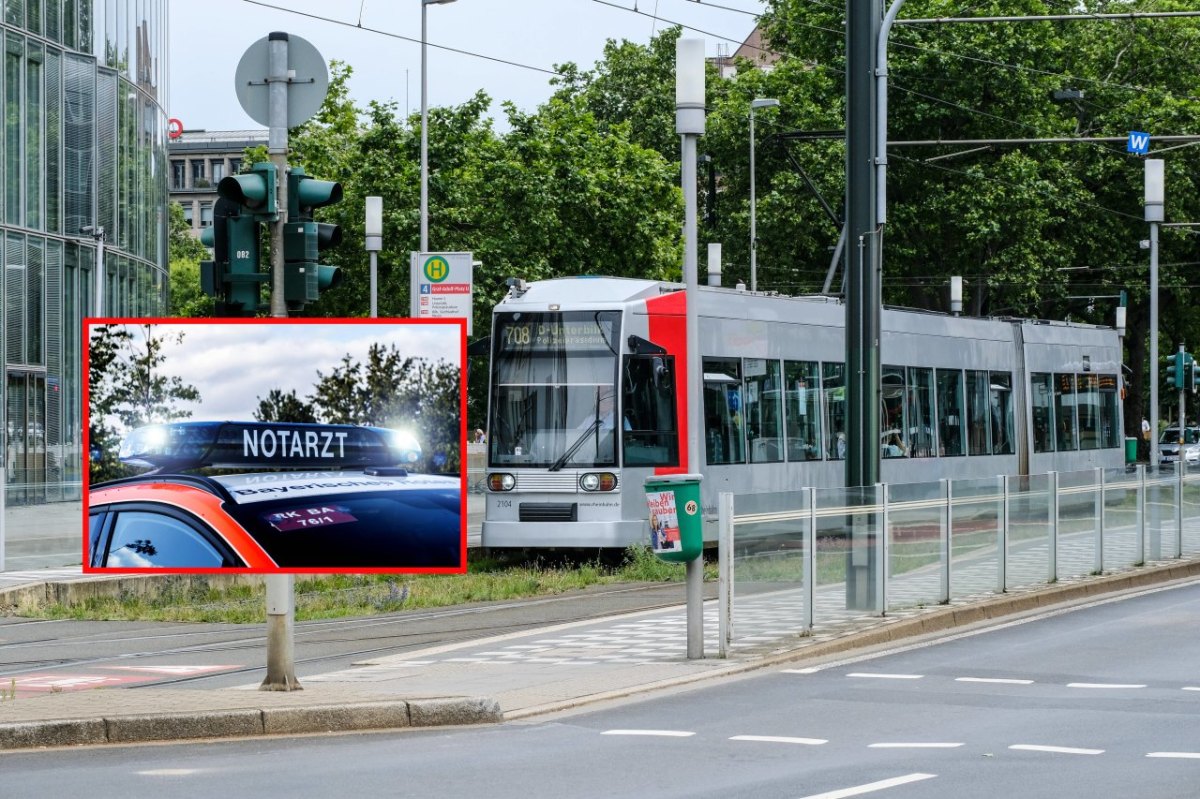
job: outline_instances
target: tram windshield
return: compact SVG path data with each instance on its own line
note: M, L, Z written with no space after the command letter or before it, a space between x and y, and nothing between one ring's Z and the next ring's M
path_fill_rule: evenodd
M492 465L515 465L547 468L616 466L620 425L617 384L619 355L620 311L572 311L557 313L498 313L493 338L491 417L489 427L489 460Z

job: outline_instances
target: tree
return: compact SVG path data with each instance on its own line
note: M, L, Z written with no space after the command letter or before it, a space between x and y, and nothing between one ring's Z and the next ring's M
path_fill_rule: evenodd
M201 293L199 262L209 257L209 252L191 232L191 228L185 218L182 206L177 202L170 202L168 206L169 216L168 249L170 278L169 283L169 307L173 316L195 317L212 316L213 298Z
M312 404L299 398L294 389L286 393L279 389L272 389L265 398L259 397L259 406L252 414L256 420L264 422L281 422L314 423L318 421Z
M143 425L159 424L190 417L192 412L181 404L200 402L200 392L178 376L165 374L162 369L168 347L182 341L184 332L158 334L153 324L138 325L139 335L125 325L99 325L94 327L89 345L89 435L92 454L90 476L93 482L118 476L125 472L116 459L120 433Z
M328 374L318 372L319 379L311 399L311 405L320 419L327 423L355 424L410 430L421 443L425 459L424 468L433 471L456 471L461 463L460 442L462 418L460 403L460 369L443 361L431 362L426 359L402 356L396 346L371 345L364 363L348 355Z

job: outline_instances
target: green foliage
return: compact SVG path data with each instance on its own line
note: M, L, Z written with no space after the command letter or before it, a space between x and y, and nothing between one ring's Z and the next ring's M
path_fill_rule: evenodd
M158 334L152 324L141 325L141 336L135 336L126 325L100 325L93 327L89 347L89 440L93 456L90 461L90 482L96 482L126 475L130 472L116 460L121 431L144 425L161 423L190 417L192 412L181 404L200 402L200 392L177 376L164 374L161 368L166 359L165 349L183 340L184 332Z
M294 390L285 393L278 389L271 389L266 398L259 397L259 406L252 414L257 421L268 422L314 423L318 421L312 404L300 399Z
M172 315L183 317L203 317L212 315L213 299L201 293L199 262L210 257L209 252L191 232L191 228L186 221L182 206L176 202L168 204L169 218L168 247L170 279L169 284L169 307Z

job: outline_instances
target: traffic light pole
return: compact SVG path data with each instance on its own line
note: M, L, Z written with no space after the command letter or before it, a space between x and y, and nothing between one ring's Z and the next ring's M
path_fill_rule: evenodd
M284 231L288 214L287 152L288 148L288 34L273 31L268 38L269 129L268 150L270 159L276 168L278 218L270 227L272 287L270 309L272 318L286 318L288 314L285 296ZM294 577L290 574L272 574L267 576L267 672L260 690L288 691L301 689L294 670Z
M278 218L271 226L270 238L272 287L270 309L272 318L286 318L288 314L285 295L284 242L284 229L287 222L288 198L287 161L288 139L287 121L288 111L288 39L286 33L274 32L269 35L269 130L268 151L271 162L276 166Z

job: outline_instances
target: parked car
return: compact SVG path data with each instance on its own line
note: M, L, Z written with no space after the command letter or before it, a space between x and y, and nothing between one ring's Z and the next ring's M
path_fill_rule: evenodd
M1188 426L1184 428L1183 442L1181 446L1179 426L1173 426L1165 429L1161 435L1159 443L1160 460L1162 464L1172 464L1180 460L1182 451L1182 460L1187 464L1200 464L1200 426Z

